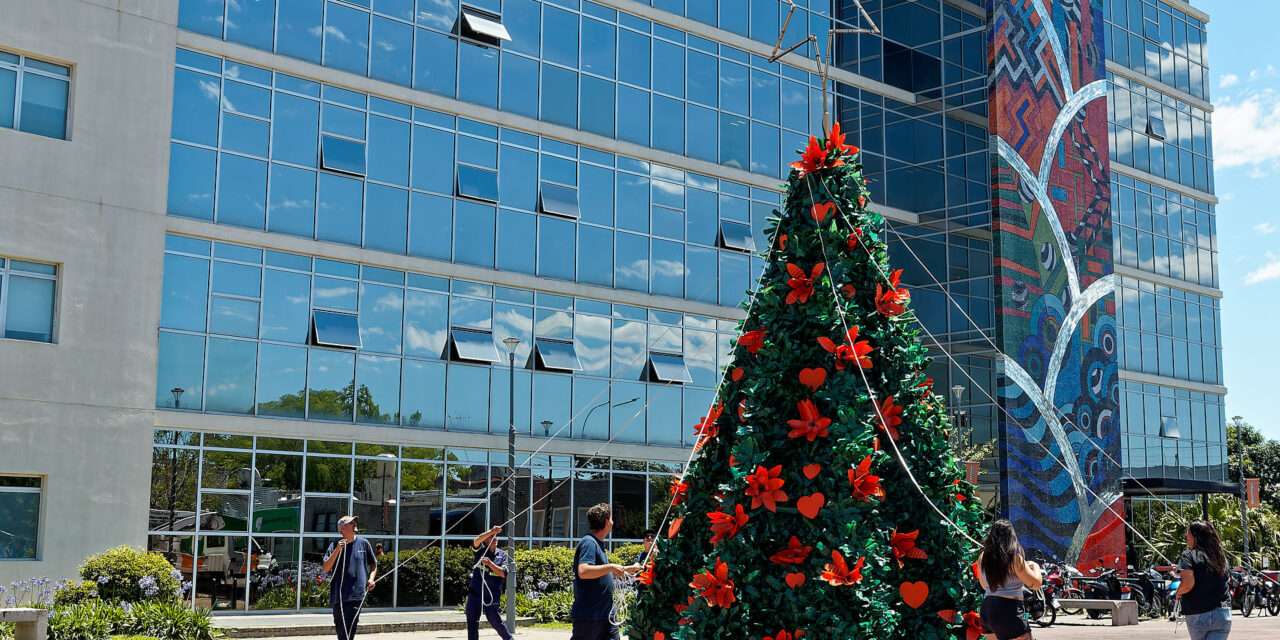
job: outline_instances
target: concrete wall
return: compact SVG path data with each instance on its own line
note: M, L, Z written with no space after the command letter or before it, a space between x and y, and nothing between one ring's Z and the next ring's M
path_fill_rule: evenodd
M0 254L59 264L56 342L52 345L0 339L0 473L37 474L45 478L40 561L0 561L0 583L33 576L70 577L85 554L120 544L145 545L159 309L177 1L163 0L0 0L0 48L71 65L70 140L57 140L0 128Z

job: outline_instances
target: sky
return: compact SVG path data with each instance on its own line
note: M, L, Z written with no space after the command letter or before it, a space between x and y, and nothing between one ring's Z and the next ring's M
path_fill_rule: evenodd
M1220 285L1224 295L1222 306L1223 364L1227 394L1226 417L1242 416L1272 439L1280 439L1280 340L1280 238L1280 57L1275 26L1280 23L1280 3L1273 0L1194 0L1193 5L1209 13L1208 58L1211 75L1211 92L1216 184Z

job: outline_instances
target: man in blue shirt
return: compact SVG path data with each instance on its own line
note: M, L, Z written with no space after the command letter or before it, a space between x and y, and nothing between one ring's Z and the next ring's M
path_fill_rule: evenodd
M575 551L574 601L571 614L573 621L572 640L620 640L619 628L611 620L614 602L614 578L637 573L642 569L636 564L625 566L610 562L604 550L604 540L610 535L613 524L610 504L602 503L590 508L587 513L588 526L592 532L580 540Z
M475 555L468 596L465 609L468 635L468 640L479 640L479 619L482 611L492 627L503 640L508 640L512 638L503 620L499 606L507 572L507 554L498 547L498 535L501 531L501 526L495 526L489 530L480 534L474 538L472 545Z
M368 540L357 535L356 518L350 514L339 519L337 528L341 538L328 547L323 560L323 571L331 575L330 586L330 601L338 640L354 640L359 612L367 591L372 590L376 582L377 566L375 551Z

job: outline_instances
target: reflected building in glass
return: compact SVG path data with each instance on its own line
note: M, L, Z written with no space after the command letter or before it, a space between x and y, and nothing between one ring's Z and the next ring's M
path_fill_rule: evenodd
M0 27L0 138L20 140L34 161L22 184L45 184L36 171L80 150L102 178L47 187L84 207L54 220L67 230L86 218L107 226L71 240L52 227L0 242L0 267L35 264L59 294L21 317L54 317L39 333L57 362L24 352L25 371L51 371L35 398L73 406L49 384L76 370L86 387L107 376L112 391L73 401L96 410L57 419L127 426L82 438L84 475L120 459L140 470L112 477L111 497L84 522L116 543L146 544L166 554L193 584L195 604L220 610L312 608L328 599L313 579L338 517L353 512L386 561L413 560L370 596L375 607L453 605L462 597L448 560L478 532L505 520L507 426L517 427L516 517L505 529L522 546L568 545L585 531L585 510L607 500L615 509L614 545L634 541L659 522L728 358L791 157L821 125L824 105L809 35L867 25L853 2L800 2L781 43L797 51L768 62L789 6L776 0L184 0L122 18L146 31L98 46L21 34L52 10L102 21L102 8L84 0L53 0ZM1222 399L1209 121L1203 54L1205 15L1175 0L1107 2L1115 237L1125 467L1140 476L1222 479ZM955 359L937 359L932 377L981 442L997 440L996 312L987 90L987 10L964 0L862 0L880 32L837 37L829 110L863 152L872 191L889 221L886 235L922 322ZM24 462L0 451L0 473L44 478L44 522L64 522L85 479L51 456ZM35 569L13 575L67 575L99 542L41 526ZM40 140L4 118L5 74L9 69L64 88L10 103L42 118ZM982 487L992 494L999 479L999 448L983 461ZM139 113L117 139L106 114ZM98 252L72 260L65 245L94 245ZM120 209L108 218L92 217L96 200ZM1182 435L1172 446L1165 429L1174 418ZM41 432L29 427L29 447L41 447ZM506 338L518 339L509 368Z

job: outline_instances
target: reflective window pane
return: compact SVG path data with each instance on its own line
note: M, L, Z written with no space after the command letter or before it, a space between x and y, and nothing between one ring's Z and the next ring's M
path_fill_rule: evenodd
M412 82L411 66L412 58L413 34L414 29L409 25L376 16L373 19L371 56L369 73L371 77L407 86Z
M315 172L279 164L272 163L270 170L270 194L268 202L267 221L268 230L311 238L314 232L316 178Z
M324 0L293 0L289 2L279 3L276 50L280 54L319 63L321 56L321 37L324 31L323 23Z
M364 76L368 70L369 46L369 14L334 2L329 2L327 6L325 31L324 66L351 72Z
M445 424L445 364L441 362L427 362L412 360L405 360L403 366L401 405L402 424L406 426L426 428L443 428Z
M400 254L405 253L408 218L408 191L376 184L369 184L366 197L366 206L364 238L364 247Z
M379 424L400 424L400 358L395 358L360 355L357 363L356 416L359 422Z
M416 29L415 38L415 60L413 86L417 89L448 96L454 96L457 71L458 49L458 41L445 34L425 29ZM449 17L449 26L444 26L446 30L450 28L456 15L456 8L453 17ZM420 17L423 10L420 6Z
M305 414L307 359L307 349L300 347L292 347L270 344L262 344L260 351L257 394L257 411L259 415L303 419Z
M535 256L537 216L503 209L499 214L497 261L497 269L532 274L535 270Z
M437 358L442 357L447 338L448 316L448 295L409 290L405 294L404 354Z
M261 229L265 224L267 167L265 162L228 154L222 154L217 206L217 222Z
M175 139L212 146L216 146L218 142L219 103L221 90L219 78L185 69L176 69L175 74L172 135Z
M316 239L360 245L362 196L362 181L355 179L322 172L319 176L318 207L316 226Z
M544 217L539 220L538 239L538 275L548 277L570 280L574 279L574 260L576 253L576 224L570 221Z
M205 338L198 336L170 333L162 331L159 336L156 407L199 410L202 405L204 369Z
M354 354L318 349L311 349L308 370L308 415L311 420L334 420L351 422L353 414L353 401Z
M446 428L453 430L488 432L489 385L490 368L457 364L450 364L447 373Z
M205 411L216 412L252 414L254 407L254 394L257 346L255 342L219 339L209 339L208 352L208 390L205 401Z
M195 331L204 331L206 327L206 311L209 283L209 261L191 257L167 254L164 260L164 277L161 322L162 327Z
M456 203L457 213L454 234L455 258L458 262L491 268L494 264L495 208L459 199Z
M401 343L404 291L400 288L366 283L362 285L360 300L359 325L361 348L368 351L399 354L401 350Z

